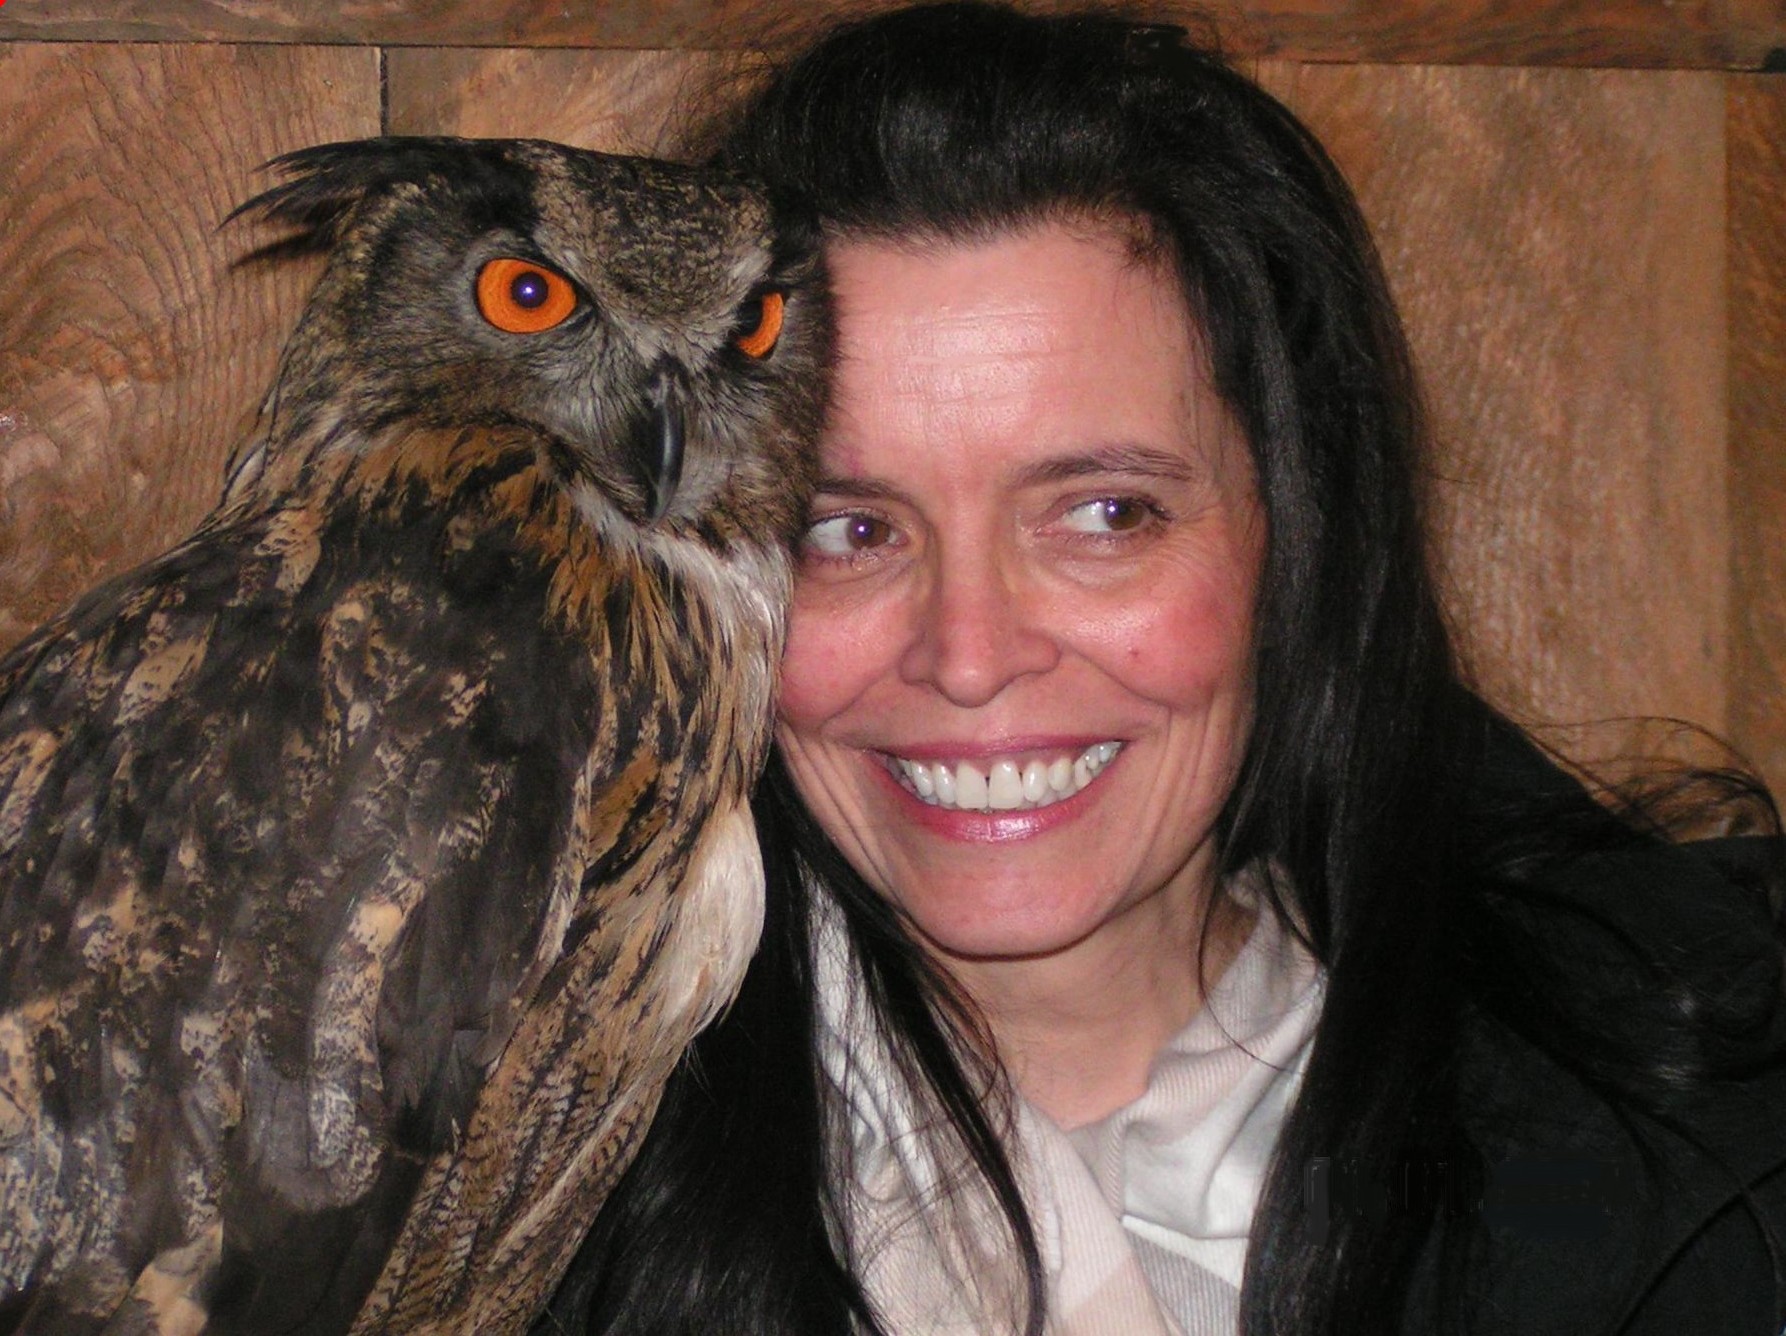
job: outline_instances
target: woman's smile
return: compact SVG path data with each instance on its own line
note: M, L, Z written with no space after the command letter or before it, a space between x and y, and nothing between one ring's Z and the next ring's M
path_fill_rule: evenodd
M972 759L926 761L912 756L884 755L889 772L911 793L926 804L952 810L1010 812L1051 806L1084 791L1121 750L1122 742L1108 739L1073 751L1022 752L1002 755L983 762Z

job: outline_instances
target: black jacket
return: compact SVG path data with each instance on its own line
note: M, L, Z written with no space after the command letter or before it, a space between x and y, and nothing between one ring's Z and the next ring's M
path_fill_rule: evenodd
M1538 878L1545 893L1512 913L1538 958L1567 973L1583 1027L1630 1038L1655 1032L1656 1079L1634 1099L1626 1069L1573 1060L1574 1050L1505 1022L1520 1007L1467 1007L1455 1081L1460 1121L1481 1162L1444 1189L1466 1193L1456 1227L1436 1234L1416 1268L1404 1329L1410 1333L1451 1331L1441 1314L1463 1314L1470 1336L1780 1336L1786 1328L1786 1010L1778 917L1766 886L1780 856L1778 840L1728 839L1681 845L1625 838L1545 869ZM1693 1094L1673 1094L1668 1075L1696 1067L1721 1073L1709 1083L1678 1082ZM1537 987L1532 978L1513 978L1506 988Z

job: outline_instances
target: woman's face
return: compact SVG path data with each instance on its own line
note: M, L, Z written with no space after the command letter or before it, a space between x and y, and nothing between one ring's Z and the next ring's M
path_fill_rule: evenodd
M1113 232L1045 224L985 241L904 246L876 240L839 241L828 254L838 306L841 359L822 451L822 480L802 552L783 679L779 736L799 791L832 838L871 884L905 909L932 947L957 960L1050 956L1151 921L1138 907L1197 915L1217 857L1211 829L1235 775L1249 724L1251 621L1265 531L1245 444L1204 375L1200 343L1175 282Z

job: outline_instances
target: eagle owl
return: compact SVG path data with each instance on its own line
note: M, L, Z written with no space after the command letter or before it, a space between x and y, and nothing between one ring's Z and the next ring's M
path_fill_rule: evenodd
M96 589L0 662L0 1328L24 1332L503 1332L523 1327L542 1303L639 1137L677 1054L733 993L760 928L762 877L746 797L765 752L795 532L821 403L829 323L813 257L775 239L764 199L728 176L534 141L388 139L322 146L278 160L288 179L244 208L294 227L285 245L328 249L326 264L217 510L169 553Z

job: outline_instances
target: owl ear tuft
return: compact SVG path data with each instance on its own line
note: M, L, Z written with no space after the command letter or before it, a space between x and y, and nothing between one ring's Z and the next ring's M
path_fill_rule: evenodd
M458 187L497 186L515 189L518 163L507 154L505 142L441 137L381 137L323 144L283 154L263 166L288 178L282 183L242 203L227 216L225 224L247 216L296 226L292 233L253 252L248 259L276 258L330 249L360 204L403 184L451 183Z

